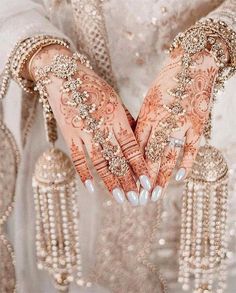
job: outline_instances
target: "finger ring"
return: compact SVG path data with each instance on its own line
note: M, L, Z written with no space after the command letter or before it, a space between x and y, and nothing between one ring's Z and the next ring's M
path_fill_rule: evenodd
M168 140L169 145L171 146L180 148L183 147L184 143L184 140L172 137L169 137Z

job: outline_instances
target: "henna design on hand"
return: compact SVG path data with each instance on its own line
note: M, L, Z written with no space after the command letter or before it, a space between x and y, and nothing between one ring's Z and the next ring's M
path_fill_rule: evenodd
M75 144L73 140L72 139L71 148L71 152L72 160L74 164L75 168L78 173L80 177L82 182L84 182L87 180L92 178L92 177L88 168L86 159L84 151L81 149L79 149L78 145Z
M132 191L136 190L136 184L132 171L136 177L141 175L135 173L139 171L136 160L142 160L143 164L143 170L142 174L148 174L144 159L138 145L128 121L126 113L115 92L104 80L100 78L90 69L83 65L83 58L75 54L68 54L52 56L50 52L51 60L42 68L37 65L37 60L34 68L37 67L38 77L37 81L38 89L43 89L42 93L46 96L47 100L64 135L68 143L70 137L73 141L71 147L73 159L77 170L84 182L89 175L86 165L86 159L78 148L74 142L80 139L85 146L99 174L109 190L119 187L123 187L125 191ZM136 161L133 157L126 160L122 153L120 145L119 136L117 132L120 127L124 128L130 136L132 144L127 155L129 157L131 153L135 153ZM100 147L97 156L90 150L94 149L94 144ZM111 140L112 132L117 138L113 145ZM81 64L76 62L80 58Z
M166 151L164 153L161 163L157 178L157 185L158 185L164 188L166 184L170 178L172 174L174 166L175 166L177 161L180 149L179 148L167 147Z
M186 92L187 97L180 102L179 105L175 105L175 111L184 111L185 115L180 116L176 130L168 135L181 139L186 138L183 157L181 165L189 172L192 164L197 152L201 136L210 111L212 100L212 91L216 76L218 72L218 68L213 58L207 52L203 51L195 55L195 64L191 71L191 82L187 85ZM176 83L175 78L180 69L179 61L181 58L182 50L177 49L172 52L171 57L164 68L158 76L156 81L149 91L144 101L138 120L135 132L138 141L144 153L145 148L150 142L151 137L154 135L154 130L158 130L160 123L167 120L171 115L168 109L173 106L174 99L168 92L168 88L174 88ZM162 187L166 187L177 161L176 154L179 155L179 148L171 149L167 144L166 148L163 144L164 149L162 157L155 163L146 158L148 165L149 171L152 177L152 181L156 181Z
M97 172L99 176L106 186L109 191L111 191L115 188L120 186L119 181L110 171L108 167L108 163L107 162L104 158L101 153L101 148L91 143L92 145L91 152L90 150L89 155L91 159L95 169Z
M94 104L96 107L96 112L93 113L94 117L99 120L104 117L104 128L111 126L115 117L116 112L118 105L118 99L117 95L111 87L103 80L90 70L88 73L88 69L81 69L78 73L77 79L81 80L80 91L86 95L87 103L91 105ZM73 98L71 95L62 93L61 98L61 109L62 113L65 117L68 124L72 124L73 127L82 129L84 127L82 125L83 123L79 109L73 106Z
M190 122L192 127L199 136L202 133L203 127L208 117L211 104L211 101L213 85L217 72L217 68L210 67L205 70L201 69L194 70L192 74L192 83L189 87L188 91L189 93L189 98L187 106L186 104L187 112L187 118Z

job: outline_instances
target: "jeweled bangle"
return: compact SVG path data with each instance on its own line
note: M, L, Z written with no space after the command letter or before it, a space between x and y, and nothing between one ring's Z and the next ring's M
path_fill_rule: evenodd
M34 55L32 55L27 63L28 63L27 66L26 71L27 69L27 73L31 81L35 80L34 79L34 77L32 71L32 64L34 59L38 54L44 47L39 47L41 48L37 48L39 49L32 54Z
M0 86L0 100L4 98L6 95L11 79L13 79L22 87L24 91L28 92L33 93L33 82L22 77L22 73L26 62L30 60L31 56L40 48L50 45L57 44L69 48L69 43L65 40L55 37L47 35L39 35L33 37L27 38L19 41L11 52L8 58L5 66L1 75Z
M177 47L181 46L186 54L192 55L205 49L209 49L210 53L213 53L213 55L216 60L219 67L229 66L232 67L236 67L236 33L231 29L222 21L216 21L212 19L207 19L198 22L183 33L178 34L174 40L170 49L170 51ZM228 52L229 58L227 59L224 51L222 47L222 43L216 40L220 40L226 45Z
M54 36L42 35L38 35L40 36L35 36L31 38L26 39L19 44L16 48L11 61L10 69L12 77L26 92L33 92L33 85L32 81L23 78L22 75L23 70L25 65L38 50L41 49L46 46L53 45L60 45L69 48L69 43L66 41L62 39L53 37Z

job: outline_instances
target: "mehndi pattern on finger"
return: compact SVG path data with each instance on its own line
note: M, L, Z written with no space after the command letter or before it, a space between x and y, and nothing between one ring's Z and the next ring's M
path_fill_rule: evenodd
M74 166L82 181L83 182L85 182L87 180L92 178L88 168L84 151L80 149L76 143L72 140L72 143L70 148L71 150L71 155Z

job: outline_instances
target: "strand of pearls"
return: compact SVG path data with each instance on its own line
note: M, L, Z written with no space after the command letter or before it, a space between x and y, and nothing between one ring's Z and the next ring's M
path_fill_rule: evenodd
M144 246L142 251L138 254L137 260L149 269L152 273L156 274L159 280L161 285L162 293L168 293L167 281L166 280L160 271L157 265L154 264L149 261L148 258L149 255L151 250L151 246L154 240L160 226L161 218L161 210L162 205L161 204L161 200L159 200L157 209L156 214L156 219L155 223L152 228L152 232L150 236Z
M193 293L198 293L198 289L201 285L201 279L202 275L201 264L202 243L203 225L202 226L203 217L203 189L201 185L197 184L194 187L194 191L196 195L196 207L195 214L196 220L195 218L196 228L196 236L195 234L196 240L196 249L195 254L193 257L193 261L195 280L195 292Z
M217 260L216 257L216 250L217 246L216 237L216 224L217 204L217 196L215 188L213 188L208 192L210 192L211 198L210 198L212 206L212 209L208 212L210 212L210 218L209 216L210 221L209 226L209 271L208 286L210 290L213 290L213 287L214 269L216 265Z
M219 194L221 194L220 201L221 211L221 215L219 223L220 228L221 244L221 248L220 255L221 261L220 265L218 269L219 281L219 285L217 291L217 293L223 293L226 288L226 282L227 276L226 272L227 266L227 248L228 244L226 234L227 236L227 222L228 202L228 191L227 182L224 182L220 188Z
M194 293L223 293L226 287L227 247L227 240L226 236L227 224L227 200L228 196L227 179L218 183L199 183L188 180L183 196L182 217L181 229L179 269L179 276L178 280L182 285L183 290L186 291L190 289L190 278L192 273L194 276ZM217 272L218 278L218 282L214 284L214 279Z
M186 216L187 218L187 188L185 185L185 190L184 190L182 202L181 217L181 223L180 238L180 242L179 261L179 274L178 281L179 283L183 283L184 267L184 261L182 255L183 257L185 246L185 237L189 231L191 234L191 226L189 227L187 227ZM190 229L190 231L188 230Z

